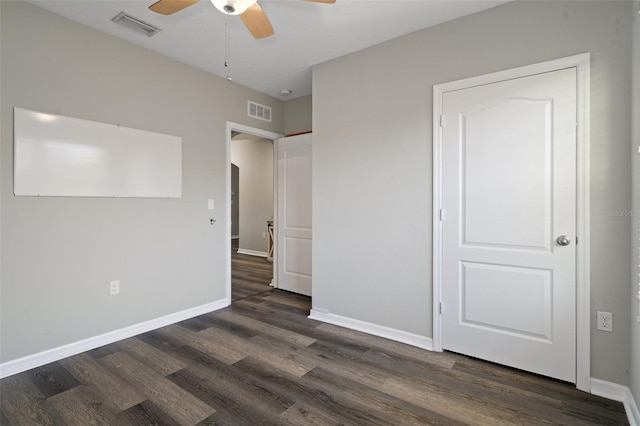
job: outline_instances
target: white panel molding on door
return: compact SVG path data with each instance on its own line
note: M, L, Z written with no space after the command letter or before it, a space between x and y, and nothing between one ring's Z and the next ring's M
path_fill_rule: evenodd
M277 194L277 218L275 229L277 240L277 252L278 288L306 295L311 297L312 267L312 227L311 220L312 216L311 191L311 158L312 152L311 133L279 139L276 144L277 149L278 167Z
M443 290L443 217L455 214L443 211L443 100L446 93L571 68L575 69L576 81L576 191L576 219L575 230L578 243L575 255L575 307L576 341L575 345L576 371L575 381L578 388L590 392L590 341L589 222L589 69L590 55L588 53L434 86L433 131L433 171L433 251L434 255L433 282L433 345L435 350L443 350L442 310ZM469 296L478 295L478 289L474 287L477 280L485 274L493 274L497 277L507 277L515 271L509 266L497 265L493 268L483 268L468 262L462 272L468 274L465 278ZM529 279L523 280L524 291L541 302L548 296L548 277L542 268L524 271ZM465 245L483 244L487 237L486 233L472 222L461 225L473 228L465 231ZM540 316L531 326L529 339L545 340L548 332L548 320ZM486 317L487 313L476 310L477 306L465 306L470 325L475 319L478 327L484 327L483 323L492 323L495 319ZM549 250L532 236L527 241L527 246L515 249L531 251ZM510 246L509 234L496 235L499 245ZM508 327L502 327L501 333L511 333ZM538 108L531 102L531 108ZM544 221L539 221L545 229ZM548 233L554 230L543 229Z

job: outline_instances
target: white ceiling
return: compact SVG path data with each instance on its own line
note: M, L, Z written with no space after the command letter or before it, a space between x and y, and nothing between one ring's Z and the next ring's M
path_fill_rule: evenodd
M281 99L288 99L311 94L311 67L316 64L431 26L490 8L509 0L443 0L339 0L333 5L306 2L302 0L258 0L275 30L275 36L259 40L254 39L246 29L238 16L227 16L217 10L209 0L204 0L170 16L159 15L146 9L155 0L27 0L33 4L86 25L222 77L226 77L225 61L225 19L228 20L230 35L230 74L234 82ZM163 30L152 37L126 27L113 23L111 19L122 10ZM283 89L292 90L291 95L280 95Z

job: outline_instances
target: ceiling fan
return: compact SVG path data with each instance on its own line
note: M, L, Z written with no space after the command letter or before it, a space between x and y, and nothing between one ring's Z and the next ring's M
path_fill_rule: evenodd
M268 18L261 7L256 0L211 0L214 6L222 12L231 15L239 15L245 25L254 37L258 39L268 37L275 33ZM177 12L200 1L198 0L160 0L150 6L149 9L157 13L165 15L170 15ZM337 0L305 0L311 2L333 4Z

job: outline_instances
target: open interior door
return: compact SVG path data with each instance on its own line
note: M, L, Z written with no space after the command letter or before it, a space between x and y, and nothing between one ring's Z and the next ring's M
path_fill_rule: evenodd
M278 284L278 288L293 292L311 296L312 282L312 205L311 201L312 165L312 157L311 134L305 134L291 137L282 138L277 141L278 163L277 204L277 220L276 224L277 244L276 248L278 252L276 256Z

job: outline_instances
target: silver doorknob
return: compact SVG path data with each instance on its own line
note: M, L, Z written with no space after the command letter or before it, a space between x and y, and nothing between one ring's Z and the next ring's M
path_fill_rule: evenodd
M570 244L571 241L570 240L566 235L560 235L556 240L559 246L566 246Z

